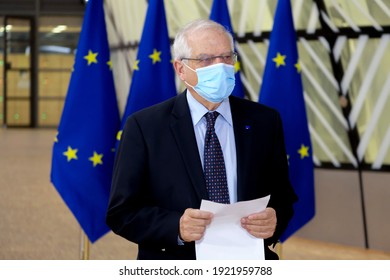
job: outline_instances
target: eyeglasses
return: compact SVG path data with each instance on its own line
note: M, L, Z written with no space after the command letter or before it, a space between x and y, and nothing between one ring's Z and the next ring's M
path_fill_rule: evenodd
M209 66L213 64L219 59L224 63L234 65L237 61L237 54L236 52L232 52L232 53L226 55L212 56L201 56L198 58L181 58L181 60L191 60L196 62L198 66L203 67Z

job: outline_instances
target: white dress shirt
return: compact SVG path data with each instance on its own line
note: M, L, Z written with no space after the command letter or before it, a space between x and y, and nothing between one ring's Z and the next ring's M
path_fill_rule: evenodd
M237 202L237 173L236 150L232 118L229 100L227 97L219 106L216 110L220 115L216 120L215 127L215 131L219 140L223 152L230 200L231 203ZM204 167L204 147L206 128L207 121L204 115L209 112L207 108L196 100L187 89L187 100L189 107L197 143L198 149L202 164Z

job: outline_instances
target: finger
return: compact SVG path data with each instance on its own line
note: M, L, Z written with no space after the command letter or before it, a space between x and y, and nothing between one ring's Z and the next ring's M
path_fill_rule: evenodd
M189 209L191 210L186 210L182 217L183 222L186 224L202 226L205 226L210 224L213 216L212 213L195 209Z
M181 224L180 227L180 235L181 239L188 242L198 240L202 238L206 228L206 226L198 226Z
M197 209L193 209L189 208L191 209L186 209L185 213L183 214L186 214L190 217L194 219L201 219L208 220L212 218L213 216L214 215L210 212Z
M264 226L254 225L244 225L244 228L249 231L252 232L262 233L269 232L273 232L275 230L275 226L271 225Z
M253 220L245 219L245 218L241 220L241 224L244 226L262 226L260 227L266 226L270 226L274 224L271 220Z
M270 237L273 236L273 235L275 231L275 227L271 226L266 226L248 225L244 225L243 228L244 228L252 235L258 238L262 238L265 239Z
M255 237L265 239L272 237L274 233L275 232L271 230L267 231L260 231L262 232L247 230L249 234L250 234Z
M274 209L272 208L266 208L265 210L257 213L255 213L243 218L241 221L242 223L255 224L263 225L269 223L273 224L274 222L276 225L277 220L276 213Z
M241 218L241 223L244 224L249 225L266 226L274 226L277 224L277 220L275 218L263 219L255 219L243 218L242 220Z

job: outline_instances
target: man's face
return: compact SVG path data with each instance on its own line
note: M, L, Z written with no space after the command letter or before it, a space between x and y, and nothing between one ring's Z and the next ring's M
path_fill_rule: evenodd
M218 63L225 63L226 61L220 57L215 59L207 59L216 56L229 56L232 52L230 42L226 34L221 31L211 29L206 31L198 31L191 34L189 38L188 43L192 51L191 58L198 59L202 59L204 61L190 60L183 62L188 64L192 69L196 70L196 69ZM198 81L196 73L187 67L183 68L184 73L183 77L186 82L193 86L196 85Z

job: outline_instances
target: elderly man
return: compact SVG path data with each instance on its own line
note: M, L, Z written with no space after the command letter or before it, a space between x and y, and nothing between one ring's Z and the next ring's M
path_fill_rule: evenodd
M194 241L201 239L213 218L212 213L199 209L202 198L222 203L233 203L239 201L250 200L270 195L268 207L264 211L241 218L241 226L253 236L264 239L266 260L279 258L269 247L277 241L293 214L293 204L297 198L289 182L288 171L281 119L276 111L254 102L230 96L234 86L234 64L237 58L231 34L221 25L210 20L196 20L184 27L176 36L174 44L174 67L177 74L187 87L186 91L164 102L138 112L129 117L125 126L116 159L107 219L107 223L114 232L129 240L138 244L138 259L196 259Z

